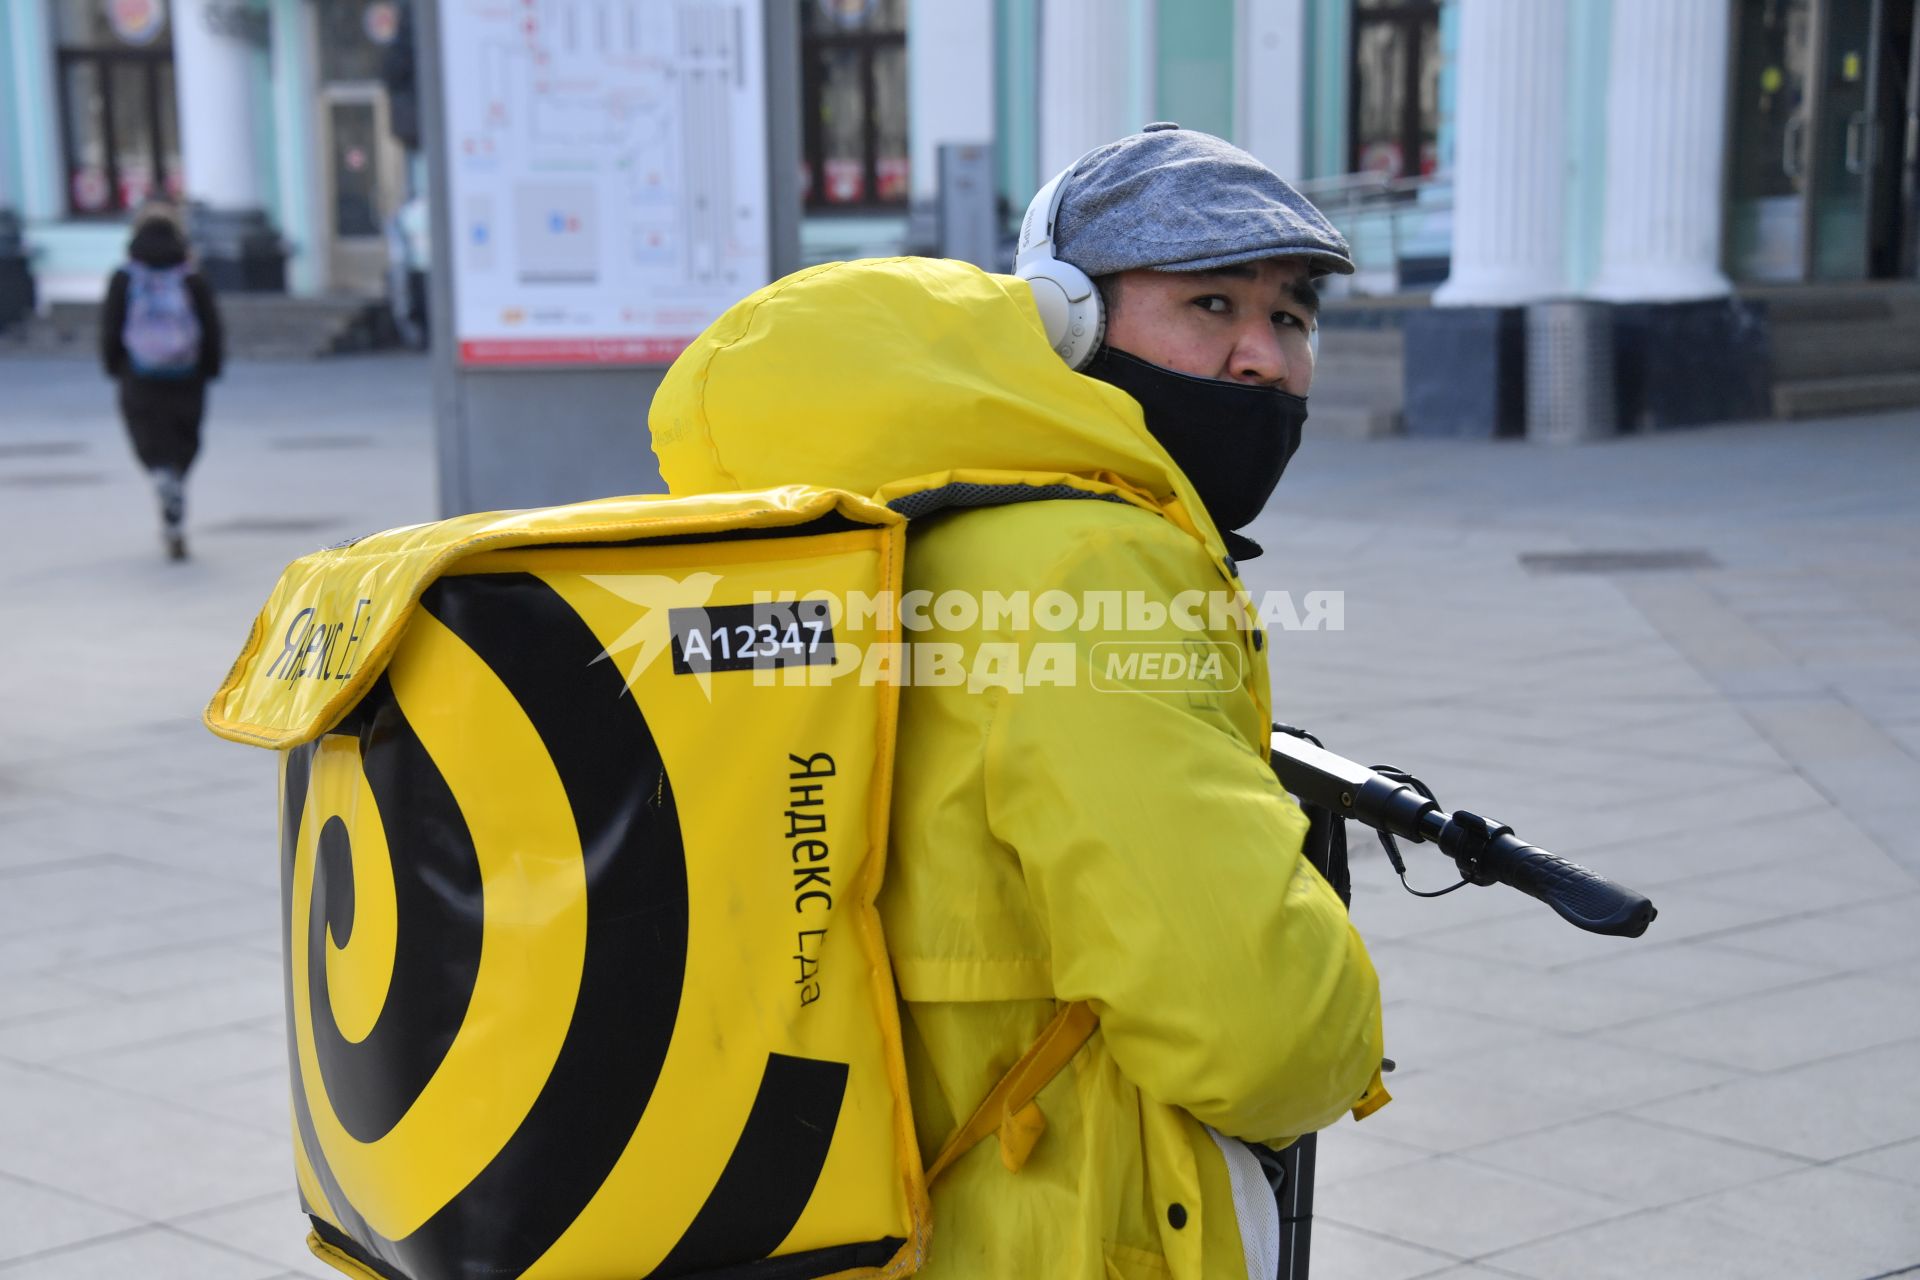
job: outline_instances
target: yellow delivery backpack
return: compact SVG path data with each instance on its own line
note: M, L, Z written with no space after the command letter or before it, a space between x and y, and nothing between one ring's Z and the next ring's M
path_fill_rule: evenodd
M894 986L874 901L883 874L899 687L871 676L873 654L895 644L906 516L942 500L881 504L845 492L799 486L695 498L620 498L541 510L474 515L382 533L302 558L285 571L205 717L216 734L280 752L282 909L295 1170L314 1252L350 1276L424 1280L481 1275L565 1280L697 1276L766 1280L910 1274L924 1262L930 1234L928 1177L990 1132L1014 1163L1039 1130L1030 1100L1093 1028L1085 1005L1068 1006L933 1164L923 1170L907 1095ZM1110 496L1081 481L1030 496Z

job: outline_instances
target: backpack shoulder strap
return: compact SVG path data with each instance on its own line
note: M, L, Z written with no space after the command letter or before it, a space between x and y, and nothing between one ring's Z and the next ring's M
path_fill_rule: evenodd
M1059 1073L1097 1027L1097 1017L1085 1000L1063 1005L1036 1040L995 1085L969 1119L949 1138L925 1174L929 1183L933 1182L947 1167L991 1133L999 1133L1002 1164L1010 1171L1019 1171L1045 1128L1045 1121L1033 1099Z

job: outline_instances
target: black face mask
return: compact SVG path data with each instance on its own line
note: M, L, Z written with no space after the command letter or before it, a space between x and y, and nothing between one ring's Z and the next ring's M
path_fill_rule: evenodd
M1104 345L1082 372L1121 389L1141 404L1148 429L1191 481L1236 559L1247 559L1261 553L1258 544L1233 532L1252 522L1266 504L1300 441L1307 410L1307 399L1274 388L1181 374Z

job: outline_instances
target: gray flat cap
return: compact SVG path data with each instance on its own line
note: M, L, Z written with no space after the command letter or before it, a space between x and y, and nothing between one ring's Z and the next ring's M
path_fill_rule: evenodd
M1306 198L1248 153L1212 135L1160 121L1084 156L1067 182L1055 228L1055 255L1095 277L1141 268L1175 271L1197 271L1277 257L1306 256L1312 274L1353 273L1347 241Z

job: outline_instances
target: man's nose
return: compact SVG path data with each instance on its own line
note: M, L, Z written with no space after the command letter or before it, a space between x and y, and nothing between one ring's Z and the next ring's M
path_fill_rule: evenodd
M1278 337L1271 325L1263 322L1242 332L1236 345L1230 367L1233 380L1251 384L1284 387L1289 372L1287 360Z

